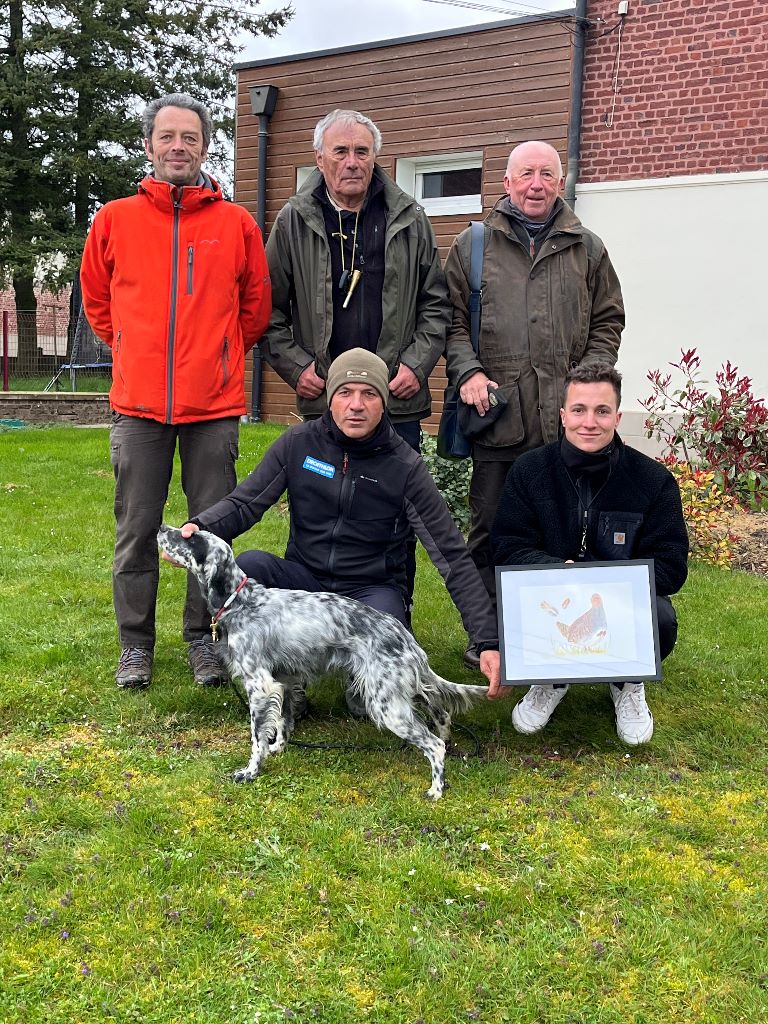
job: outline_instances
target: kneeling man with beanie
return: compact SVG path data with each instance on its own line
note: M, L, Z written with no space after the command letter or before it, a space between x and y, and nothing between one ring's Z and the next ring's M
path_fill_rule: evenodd
M443 576L469 636L480 652L480 669L498 687L499 661L496 617L480 577L444 501L420 456L396 434L386 413L390 379L385 362L373 353L357 347L342 354L330 365L326 383L328 410L319 418L289 428L266 452L261 462L235 490L181 528L186 537L200 527L229 542L253 527L287 490L290 515L290 534L284 558L257 549L238 555L238 565L249 576L270 587L342 594L389 614L407 626L408 592L406 573L407 540L412 528Z

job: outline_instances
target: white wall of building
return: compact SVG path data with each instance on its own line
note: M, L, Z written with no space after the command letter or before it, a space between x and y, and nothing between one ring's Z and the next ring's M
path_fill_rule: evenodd
M753 392L760 398L768 395L768 172L750 172L587 184L577 187L576 214L604 240L621 282L628 317L617 364L624 377L622 434L634 443L642 432L643 411L637 402L652 392L645 374L679 359L681 349L697 348L704 374L709 381L727 358L753 380Z

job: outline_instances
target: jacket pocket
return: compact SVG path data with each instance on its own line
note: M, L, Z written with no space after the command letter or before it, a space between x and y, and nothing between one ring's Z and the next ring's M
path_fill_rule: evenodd
M599 512L597 535L595 543L595 554L599 560L627 560L634 557L640 531L644 518L642 514L638 513L607 511Z
M189 296L193 294L194 253L194 249L192 245L189 245L187 251L187 287L186 292Z
M482 433L474 443L486 447L504 447L518 445L523 441L525 434L522 416L519 388L519 371L512 371L508 382L500 386L498 390L507 401L507 405L504 411L494 424Z
M392 526L400 511L400 507L390 504L386 491L380 488L377 480L360 473L351 483L349 495L346 505L345 513L350 520L369 523L374 528L388 536Z

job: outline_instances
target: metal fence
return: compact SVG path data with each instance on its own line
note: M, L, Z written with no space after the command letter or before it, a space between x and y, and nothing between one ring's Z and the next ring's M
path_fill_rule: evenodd
M80 308L74 315L68 306L41 304L36 311L3 310L0 361L2 365L2 387L4 391L39 391L54 390L109 391L111 364L111 352L92 332Z

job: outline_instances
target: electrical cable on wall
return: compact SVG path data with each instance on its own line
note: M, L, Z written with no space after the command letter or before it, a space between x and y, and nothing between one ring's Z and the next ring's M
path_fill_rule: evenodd
M604 116L604 122L607 127L613 127L615 110L618 95L620 90L619 83L619 79L622 49L622 37L626 18L628 10L628 4L627 0L623 0L619 4L618 13L619 17L616 50L613 67L611 85L612 93L610 109Z

